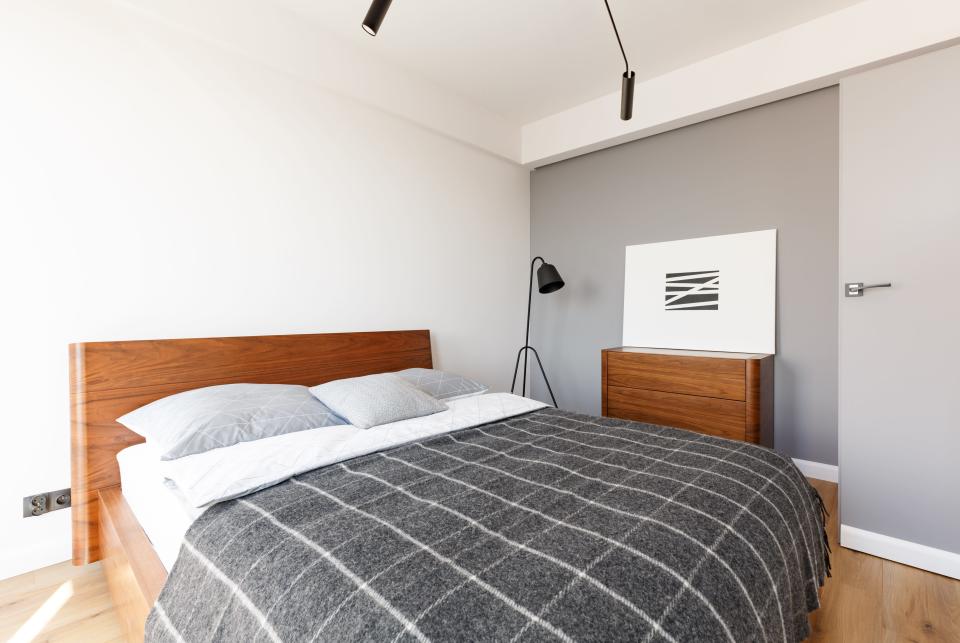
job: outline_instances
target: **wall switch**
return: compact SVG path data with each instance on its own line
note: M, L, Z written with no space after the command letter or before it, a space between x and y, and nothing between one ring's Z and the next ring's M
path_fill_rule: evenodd
M29 496L23 498L23 517L32 517L41 515L71 506L71 489L68 488L55 491L45 492Z

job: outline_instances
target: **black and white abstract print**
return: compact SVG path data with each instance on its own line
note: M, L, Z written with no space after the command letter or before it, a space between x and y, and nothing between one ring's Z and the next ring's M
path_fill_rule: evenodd
M719 270L702 270L689 272L666 273L665 286L665 310L719 310L719 298L720 276Z

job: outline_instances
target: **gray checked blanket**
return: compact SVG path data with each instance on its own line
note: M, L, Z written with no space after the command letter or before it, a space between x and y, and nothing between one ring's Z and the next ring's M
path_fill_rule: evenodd
M795 642L809 635L808 613L819 606L818 590L829 570L822 501L789 458L761 447L668 428L546 409L498 422L435 437L308 472L252 495L213 506L189 529L177 561L145 627L147 641L505 641L530 640Z

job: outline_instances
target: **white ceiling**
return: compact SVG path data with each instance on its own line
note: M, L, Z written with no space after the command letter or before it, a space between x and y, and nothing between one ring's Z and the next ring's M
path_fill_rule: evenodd
M318 24L318 37L324 32L373 52L520 125L619 90L623 64L602 0L484 0L478 3L461 0L395 0L376 38L369 37L360 27L370 0L271 0ZM633 69L637 72L638 82L673 70L859 2L855 0L609 0Z

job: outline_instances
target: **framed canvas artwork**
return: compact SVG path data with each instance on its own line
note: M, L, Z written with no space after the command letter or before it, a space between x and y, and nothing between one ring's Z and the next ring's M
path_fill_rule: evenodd
M623 331L623 345L630 346L754 353L775 353L777 230L754 232L626 246Z

